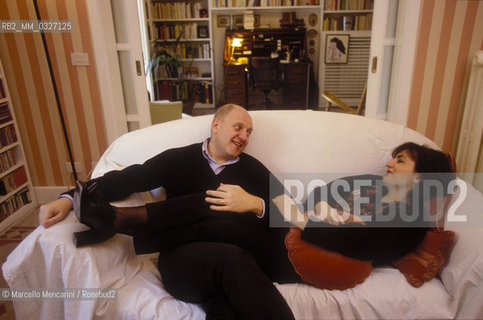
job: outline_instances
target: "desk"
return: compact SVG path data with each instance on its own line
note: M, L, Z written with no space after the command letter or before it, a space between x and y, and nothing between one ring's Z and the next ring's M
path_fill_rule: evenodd
M308 62L302 62L296 63L293 62L289 63L280 63L280 70L283 76L284 105L278 106L278 109L307 109L309 104L309 78L311 71L312 64ZM251 91L247 89L247 84L249 76L247 65L239 64L229 64L225 66L225 103L232 103L247 107L248 97Z

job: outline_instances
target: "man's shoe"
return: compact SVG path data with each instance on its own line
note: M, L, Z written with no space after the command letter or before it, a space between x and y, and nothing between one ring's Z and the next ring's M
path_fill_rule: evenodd
M105 232L101 233L94 229L91 229L79 232L75 232L73 235L73 240L74 244L77 248L81 247L95 244L100 243L112 237L117 233L115 232L111 233L109 232Z
M73 209L79 221L80 222L90 227L91 230L80 232L74 234L74 244L78 247L101 242L106 240L115 235L116 231L114 226L115 212L114 208L112 206L105 202L98 203L92 202L88 195L89 193L88 186L85 182L77 181L73 201Z

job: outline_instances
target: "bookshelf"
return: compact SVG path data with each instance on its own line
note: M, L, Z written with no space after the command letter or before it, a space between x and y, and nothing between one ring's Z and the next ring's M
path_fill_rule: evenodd
M151 68L151 74L153 86L153 100L189 101L194 103L194 108L212 108L215 104L213 80L213 66L212 33L210 19L209 0L164 1L146 0L145 3L147 38L150 54L150 60L157 56L163 57L152 64L156 67Z
M372 24L373 0L326 0L324 4L323 31L370 31Z
M33 188L26 163L25 156L19 134L18 129L4 72L2 63L0 60L0 233L6 230L17 221L21 219L27 213L36 205Z
M367 80L370 56L371 34L374 0L325 0L322 6L323 16L321 39L321 67L319 70L319 87L321 91L329 91L343 101L351 106L357 106L359 102ZM344 49L347 53L342 61L330 60L331 52L331 42L342 41ZM319 107L324 107L326 102L324 99L319 99Z
M319 0L211 0L213 10L225 11L228 10L281 10L294 9L295 11L300 10L311 10L320 8L320 4Z

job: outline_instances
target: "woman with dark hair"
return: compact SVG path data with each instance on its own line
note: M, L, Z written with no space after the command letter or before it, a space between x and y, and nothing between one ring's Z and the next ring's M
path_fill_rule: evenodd
M301 238L328 250L338 252L346 256L361 260L370 260L374 266L389 264L415 249L421 242L429 229L435 227L437 222L433 212L434 206L430 206L431 200L438 196L441 203L447 194L449 182L454 178L454 168L452 158L443 152L413 143L403 143L392 152L393 159L386 164L388 169L385 177L369 175L344 178L332 182L325 186L315 189L308 198L308 203L315 203L312 214L316 219L306 218L306 226L298 224L302 228ZM354 212L357 197L365 197L371 200L367 203L363 204L359 212ZM334 183L340 184L341 180L347 182L349 189L342 190L333 187ZM371 181L355 191L354 186L365 180ZM321 215L325 220L318 219ZM344 208L341 204L347 204ZM335 223L338 227L332 227Z

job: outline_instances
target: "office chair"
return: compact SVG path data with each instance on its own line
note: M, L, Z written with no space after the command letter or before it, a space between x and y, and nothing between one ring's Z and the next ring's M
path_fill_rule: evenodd
M265 108L274 104L268 99L268 95L271 90L277 90L284 84L279 73L279 63L278 59L273 59L269 57L251 57L249 61L250 73L250 77L253 87L253 91L258 87L264 94L263 105Z
M154 124L165 122L182 118L182 109L183 105L182 101L176 101L172 102L168 101L156 101L148 103L150 104L151 123Z
M327 100L326 111L330 111L332 104L337 106L353 114L362 115L364 111L365 107L366 96L367 86L367 82L364 87L363 91L357 110L355 110L341 100L331 93L327 91L324 91L321 96Z

